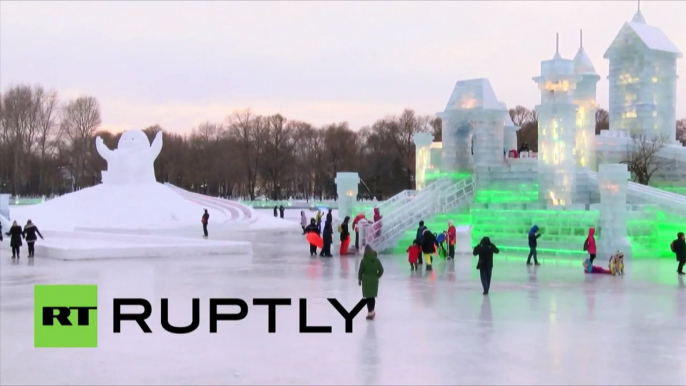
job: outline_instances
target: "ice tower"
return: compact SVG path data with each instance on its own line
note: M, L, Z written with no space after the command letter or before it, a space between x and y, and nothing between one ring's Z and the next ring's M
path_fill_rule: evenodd
M668 144L675 142L676 132L676 59L682 57L682 53L669 39L660 28L648 25L639 8L632 20L624 24L604 55L604 59L609 59L609 110L610 130L618 130L628 134L635 131L643 131L651 138L656 135L665 135Z
M457 81L444 112L438 114L442 120L442 171L447 173L471 171L475 168L498 166L502 164L504 144L504 129L507 112L505 105L499 102L488 79L482 78L473 80Z
M574 64L574 72L580 78L577 84L574 93L574 102L577 106L576 117L576 134L575 151L576 165L580 167L588 167L592 170L596 170L595 139L595 116L598 106L596 100L596 87L600 77L596 72L594 67L590 59L583 48L583 35L580 31L580 46L576 55L573 60Z
M541 104L536 106L538 117L538 148L539 200L557 205L567 205L572 203L575 194L576 164L574 149L576 142L576 108L573 97L578 77L575 73L574 61L564 59L559 55L559 43L553 59L541 62L541 75L533 78L541 92Z

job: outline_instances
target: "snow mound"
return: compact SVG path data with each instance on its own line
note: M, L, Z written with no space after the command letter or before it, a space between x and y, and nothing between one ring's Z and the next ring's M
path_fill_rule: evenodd
M147 184L121 185L102 184L75 192L34 206L23 208L19 211L13 212L12 218L22 224L31 218L41 229L52 230L73 230L77 229L106 230L167 229L199 224L204 208L200 205L187 200L160 183L151 183ZM213 215L214 220L223 221L222 214Z

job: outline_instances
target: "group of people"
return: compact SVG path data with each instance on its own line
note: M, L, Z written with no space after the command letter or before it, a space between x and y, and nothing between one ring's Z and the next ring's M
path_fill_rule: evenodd
M279 205L281 206L274 206L273 213L274 217L278 218L280 216L281 219L285 218L284 217L285 209L283 205Z
M322 229L321 223L323 216L322 210L318 210L314 218L310 219L309 224L307 216L304 211L301 211L301 227L305 235L313 233L321 237L323 242L323 246L319 255L323 257L332 257L331 250L331 246L333 243L333 221L332 210L328 209ZM340 236L340 245L339 254L342 256L353 254L350 250L351 238L351 230L350 217L346 216L343 221L338 227L338 232ZM359 251L359 233L358 224L362 219L366 219L362 212L352 221L352 229L355 233L355 249ZM372 226L372 230L377 238L381 231L381 225L380 221L382 218L378 208L374 208L374 222ZM310 241L310 256L317 256L317 245Z
M33 258L35 254L35 243L39 237L43 240L43 236L33 222L29 219L23 229L16 221L14 221L8 232L3 235L10 237L10 245L12 252L12 259L20 259L20 250L23 244L23 240L26 240L28 247L28 257ZM2 225L0 222L0 241L3 241Z
M423 221L419 221L419 226L413 244L408 247L407 252L411 270L418 270L420 265L426 263L426 270L429 271L433 269L432 266L434 254L443 252L448 261L454 259L455 254L456 236L456 229L452 220L448 222L448 229L439 235L435 234L428 229ZM447 253L444 248L443 243L447 243L448 247Z

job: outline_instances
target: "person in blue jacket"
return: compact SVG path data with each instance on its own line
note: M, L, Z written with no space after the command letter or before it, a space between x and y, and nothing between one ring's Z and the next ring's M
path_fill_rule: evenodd
M528 234L528 242L530 250L527 260L527 265L531 265L531 258L534 257L534 263L537 267L540 265L537 259L537 240L541 235L539 232L539 227L535 224L531 229Z

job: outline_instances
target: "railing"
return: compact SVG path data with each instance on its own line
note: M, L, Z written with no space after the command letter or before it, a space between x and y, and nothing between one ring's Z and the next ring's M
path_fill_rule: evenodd
M399 207L416 197L418 191L412 190L405 190L384 201L376 206L379 210L380 214L384 217L386 213L391 213ZM367 214L369 219L373 219L373 207L371 212Z
M686 196L681 195L632 182L628 182L627 191L627 197L638 199L649 203L656 204L678 215L685 216L686 214ZM598 177L596 172L589 172L589 181L596 182ZM597 183L592 185L597 189Z
M410 201L385 215L382 220L374 224L366 242L380 251L390 247L407 231L415 227L419 221L433 216L439 213L448 211L458 206L472 201L474 194L474 184L471 177L455 182L447 178L439 179L428 185Z

